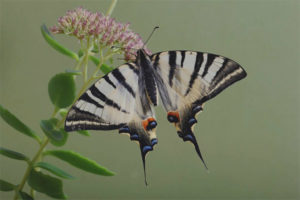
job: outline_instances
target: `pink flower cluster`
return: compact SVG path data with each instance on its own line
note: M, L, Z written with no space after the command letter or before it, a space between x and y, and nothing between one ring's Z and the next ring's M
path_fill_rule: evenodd
M65 16L60 17L58 20L58 24L50 28L50 31L55 34L62 34L71 35L76 37L81 40L88 37L93 39L97 42L107 47L116 46L121 47L124 52L125 58L127 60L131 60L135 59L136 54L136 50L142 48L144 44L141 37L136 33L131 30L128 23L126 24L120 23L115 21L115 19L106 16L99 12L93 13L81 7L67 11ZM152 54L149 50L145 48L145 50L148 54Z

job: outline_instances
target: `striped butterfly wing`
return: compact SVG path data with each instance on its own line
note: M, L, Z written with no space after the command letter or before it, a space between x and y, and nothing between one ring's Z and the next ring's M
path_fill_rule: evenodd
M193 131L193 126L198 121L194 118L198 112L202 111L203 103L214 97L226 88L235 82L245 77L246 73L239 64L232 60L225 57L213 54L191 51L168 51L154 54L151 57L154 69L156 69L156 74L160 96L164 107L168 113L168 120L175 125L178 135L185 141L189 141L193 143L196 151L201 160L205 164L195 137Z
M119 129L119 133L129 134L131 140L139 142L144 168L145 171L145 157L147 153L152 150L157 141L155 130L156 124L154 117L154 113L144 90L139 87L141 80L138 66L133 63L129 63L120 66L109 73L92 85L74 104L68 112L65 122L65 131L90 130L108 130Z

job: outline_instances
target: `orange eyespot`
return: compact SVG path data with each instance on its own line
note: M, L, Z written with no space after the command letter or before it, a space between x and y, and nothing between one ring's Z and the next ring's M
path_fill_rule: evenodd
M149 130L150 130L156 127L157 125L156 120L153 118L151 117L147 119L142 121L142 125L146 131Z
M175 123L180 121L179 112L177 111L170 111L169 113L168 111L167 117L168 121L172 123Z

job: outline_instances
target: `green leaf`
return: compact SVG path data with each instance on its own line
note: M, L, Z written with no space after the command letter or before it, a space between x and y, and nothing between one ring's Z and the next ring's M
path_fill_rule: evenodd
M36 164L35 163L35 167L39 167L49 171L50 172L62 178L69 179L73 179L75 178L66 172L60 169L55 166L45 162L40 162Z
M0 191L11 191L15 189L16 187L16 186L8 182L1 179L0 180Z
M0 115L3 119L6 122L12 127L22 133L35 139L39 142L41 141L38 135L32 130L22 122L15 116L7 110L0 105Z
M100 62L99 59L94 56L90 55L89 54L89 59L97 66L98 66Z
M48 137L49 138L51 143L56 146L63 146L66 142L68 137L68 133L62 129L57 129L56 125L58 121L56 118L52 118L48 120L41 120L40 122L40 126L43 131Z
M93 49L92 48L91 52L96 53L100 52L99 51L99 47L96 42L95 44L94 42Z
M51 155L56 157L78 168L88 172L100 175L108 176L112 176L115 174L114 173L103 167L94 161L87 158L75 152L64 150L49 150L44 153L46 155Z
M76 132L78 133L85 136L90 136L90 133L86 130L80 130Z
M59 108L63 108L67 107L72 104L75 98L76 92L75 83L73 75L71 75L67 73L60 73L51 78L51 79L48 84L48 92L52 103Z
M32 169L30 173L29 177L27 181L30 186L35 190L39 192L43 193L51 197L59 199L66 199L66 197L64 193L63 192L63 184L61 180L45 174L41 172L35 171L37 170Z
M106 74L112 71L114 68L109 66L105 64L101 64L103 65L100 67L100 70L105 74ZM89 55L89 59L97 66L98 66L100 62L99 59L98 60L95 56Z
M18 152L13 151L2 147L0 147L0 154L1 154L10 158L20 160L29 161L29 158L23 154Z
M80 75L83 73L81 71L77 70L69 69L67 69L66 68L65 73L72 75Z
M105 64L101 64L103 65L100 67L100 70L105 74L106 74L112 71L114 68L109 66Z
M47 43L51 46L56 50L61 53L70 57L78 61L79 59L78 55L74 52L61 45L60 43L56 41L50 33L48 29L44 23L41 27L41 32L43 36Z
M33 197L32 198L29 194L25 193L27 192L19 191L19 196L20 196L22 200L34 200Z
M69 110L63 108L58 111L61 117L65 117L67 115L68 111Z
M84 52L81 48L78 52L78 55L80 59L84 54Z

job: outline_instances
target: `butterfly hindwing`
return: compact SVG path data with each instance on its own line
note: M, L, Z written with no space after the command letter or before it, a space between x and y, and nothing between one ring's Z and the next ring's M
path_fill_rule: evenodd
M168 113L168 120L175 125L178 135L185 141L190 141L194 144L196 151L203 162L205 164L195 137L193 133L193 127L197 122L195 115L202 110L204 102L214 97L233 83L245 77L246 73L239 64L225 57L213 54L191 51L167 51L154 54L151 57L154 69L156 69L156 74L160 96L164 107Z

